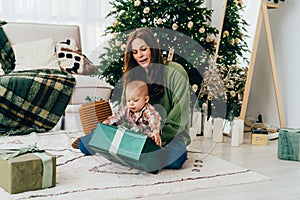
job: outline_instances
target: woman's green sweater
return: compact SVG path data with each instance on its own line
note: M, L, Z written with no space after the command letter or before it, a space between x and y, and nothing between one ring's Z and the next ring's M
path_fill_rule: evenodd
M190 123L190 98L189 81L187 73L181 65L175 62L166 62L164 70L164 77L165 91L164 96L160 99L150 100L150 103L154 106L161 115L162 119L164 119L162 126L162 135L161 135L163 143L165 142L169 142L175 137L178 139L183 141L185 145L190 144L191 140L189 135Z

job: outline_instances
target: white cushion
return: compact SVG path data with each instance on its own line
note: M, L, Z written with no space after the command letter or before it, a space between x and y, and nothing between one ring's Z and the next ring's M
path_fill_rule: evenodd
M9 22L2 26L9 40L10 44L14 45L15 44L32 41L45 39L46 38L53 38L55 44L68 38L72 38L76 40L76 43L79 49L81 49L80 30L79 25L70 25L52 24L38 23L16 22Z
M56 55L54 51L54 43L52 38L48 38L48 39L39 40L21 43L16 44L12 46L15 56L16 62L15 71L27 70L32 69L42 69L46 68L51 69L60 69L58 63L58 61Z
M75 77L76 81L76 85L71 98L70 104L81 104L86 103L86 100L85 100L87 96L94 97L98 97L100 98L108 101L110 99L113 87L104 81L95 76L96 77L90 77L92 76L74 74L73 76Z

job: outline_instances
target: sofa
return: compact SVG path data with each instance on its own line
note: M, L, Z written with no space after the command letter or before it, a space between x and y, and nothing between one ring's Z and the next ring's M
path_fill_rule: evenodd
M58 51L55 45L59 44L64 45L71 45L66 43L70 38L76 45L76 52L81 52L82 47L80 35L80 27L77 25L69 25L47 24L37 23L15 22L8 22L2 26L3 30L6 35L10 45L13 47L14 53L18 48L18 56L17 54L15 63L17 63L13 72L0 75L1 84L8 77L16 79L17 74L22 74L23 78L25 72L28 73L28 69L20 68L21 58L26 60L27 51L23 52L21 57L19 48L25 43L33 43L37 41L43 41L50 38L54 45L54 51ZM109 100L113 89L113 87L104 81L95 76L95 77L85 74L75 73L71 74L63 70L60 72L55 67L49 74L59 74L68 80L69 84L74 78L74 87L70 89L72 90L71 93L67 99L66 105L58 98L52 106L63 107L63 113L56 113L61 119L52 119L52 124L45 129L31 130L41 132L59 128L62 116L65 116L65 129L72 131L82 131L82 129L78 113L79 107L84 103L87 96L100 98L105 100ZM54 95L50 94L46 95L37 96L39 102L44 101ZM48 75L49 69L35 69L35 71L44 72L48 70L46 74ZM39 54L41 50L35 50L34 53ZM1 101L0 107L5 107L4 103ZM0 124L2 119L1 117L4 113L0 113ZM17 134L25 134L22 131ZM14 71L18 68L22 70ZM26 129L26 126L21 129ZM34 58L38 60L40 58ZM17 129L19 127L13 127ZM2 97L0 98L6 99Z

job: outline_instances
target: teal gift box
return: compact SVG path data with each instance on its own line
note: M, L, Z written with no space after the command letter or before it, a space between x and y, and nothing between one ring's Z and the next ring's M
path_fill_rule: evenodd
M287 160L300 161L300 129L284 128L279 131L278 148L278 158L280 159Z
M0 185L3 189L9 193L14 194L22 192L40 189L51 187L54 187L56 183L56 157L48 152L30 152L26 153L22 152L21 154L13 156L3 154L4 150L1 150L0 161ZM12 150L7 150L10 152Z
M99 122L88 145L89 147L109 160L115 162L134 168L148 172L157 173L159 169L159 151L160 147L156 145L154 141L145 134L131 131L123 128L107 125Z

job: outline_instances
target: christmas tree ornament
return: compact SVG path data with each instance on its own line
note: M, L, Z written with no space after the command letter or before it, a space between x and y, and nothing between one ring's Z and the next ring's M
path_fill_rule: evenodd
M212 40L213 39L209 36L206 37L206 42L211 42Z
M115 27L118 25L118 21L117 18L114 22L113 20L112 26Z
M223 34L223 38L229 36L229 32L228 31L224 31Z
M126 44L122 44L120 47L123 52L126 48Z
M190 30L193 26L193 22L191 21L189 21L187 27L188 25L188 27Z
M117 46L121 46L122 42L121 41L115 40L115 45Z
M114 33L112 34L113 38L116 38L118 34L119 33Z
M175 22L172 26L173 31L174 30L177 30L178 26Z
M200 33L204 33L205 32L205 28L203 27L202 26L199 30Z
M233 98L236 94L235 91L230 91L230 94Z
M192 87L193 92L196 93L198 89L198 85L197 84L193 84Z
M160 17L157 21L158 26L159 25L162 24L162 19Z
M150 8L149 7L145 7L143 11L144 14L148 14L150 12Z
M140 6L141 3L140 0L135 0L134 2L134 6Z

